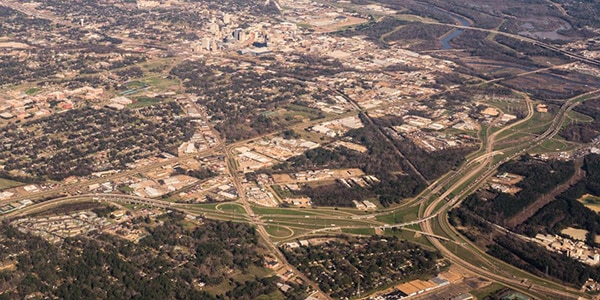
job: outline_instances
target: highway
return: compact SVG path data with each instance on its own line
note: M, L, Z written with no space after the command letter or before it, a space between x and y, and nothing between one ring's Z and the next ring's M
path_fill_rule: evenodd
M492 271L487 267L475 264L448 249L448 245L458 245L470 252L487 266L498 264L506 268L511 268L475 248L477 247L459 235L447 222L446 214L452 208L460 204L460 201L492 175L500 164L521 154L558 134L570 111L583 100L593 98L600 90L596 90L570 99L563 104L545 132L517 147L500 151L494 149L495 141L505 132L530 120L534 113L532 101L527 97L524 98L527 105L528 114L525 118L487 136L478 155L473 157L456 170L451 172L432 183L417 197L397 207L370 214L346 216L328 216L324 219L373 219L377 216L419 205L420 207L417 219L397 224L385 224L375 221L368 227L384 229L399 228L420 224L422 229L416 231L428 237L430 241L443 255L454 263L482 276L538 298L549 296L568 299L582 295L576 290L554 287L552 282L539 278L535 281L545 283L547 286L522 282L521 278L512 278L508 275ZM311 286L321 298L327 298L326 294L319 292L319 287L287 262L275 244L271 243L271 237L264 227L266 223L256 216L245 195L240 176L244 176L231 164L233 156L232 151L238 143L226 145L220 139L217 146L202 153L164 160L156 164L85 182L86 185L96 182L100 183L124 176L129 176L162 166L175 163L192 156L226 153L229 172L240 197L239 201L247 214L240 221L248 222L256 226L258 234L266 241L268 246L287 269L291 269ZM49 209L59 205L84 201L111 201L123 203L137 204L169 209L176 209L196 216L200 215L197 206L127 195L107 194L85 194L54 199L40 203L0 216L0 220ZM365 228L364 224L328 227L314 230L293 238L326 233L334 233L344 229ZM221 219L231 219L230 212L208 211L205 217ZM83 184L75 183L50 191L38 193L37 196L67 191ZM433 225L436 221L443 232L436 231ZM501 161L491 164L495 157L504 157Z
M270 242L271 238L265 228L265 224L259 221L260 219L255 217L255 214L247 199L246 194L241 181L240 176L243 176L231 162L235 161L232 151L233 151L235 145L228 146L222 146L224 152L227 158L226 161L231 178L239 196L239 200L242 204L247 215L251 217L250 223L256 227L258 233L270 249L272 253L276 256L279 261L287 270L291 270L315 291L316 291L313 297L317 297L320 299L331 299L328 294L322 292L318 285L288 262L284 255L276 245ZM222 141L219 139L220 145Z
M522 154L557 135L565 121L569 112L585 98L595 96L600 90L596 90L568 100L562 105L546 131L534 138L502 151L493 150L498 138L510 129L528 122L534 115L532 100L524 94L528 112L525 118L489 135L491 127L487 128L486 139L483 143L478 155L466 162L457 169L433 182L428 181L419 171L398 149L388 135L376 126L378 131L393 147L395 154L404 159L412 171L420 180L429 186L415 198L396 207L369 214L351 217L357 219L370 219L409 207L419 206L418 219L396 224L378 224L375 220L370 227L383 229L400 228L418 224L422 230L408 229L425 235L434 247L438 249L445 258L481 276L500 283L533 297L540 298L548 297L564 299L575 299L582 295L579 291L569 288L557 287L555 283L542 278L536 278L536 283L525 282L520 278L514 278L504 272L496 272L478 263L480 261L487 265L501 265L505 269L513 270L507 265L488 255L467 239L463 237L448 223L447 212L460 204L462 200L494 174L499 165ZM246 213L243 220L255 226L259 235L285 268L290 269L315 290L321 299L329 299L326 293L321 292L317 284L289 264L265 228L266 223L257 217L246 197L242 182L241 174L231 162L234 161L233 149L237 146L280 133L276 132L227 145L220 137L217 144L214 148L201 152L163 160L136 169L126 170L104 177L90 179L82 183L63 184L57 188L15 197L8 200L0 201L0 205L27 199L36 199L65 194L73 194L92 184L110 181L178 163L191 158L225 153L230 176L239 196L239 201ZM16 217L50 209L61 205L87 201L104 201L144 205L166 209L176 209L195 216L201 215L189 205L119 194L84 194L57 198L36 204L0 216L0 220ZM443 25L460 29L482 31L505 36L529 43L566 56L572 59L599 67L600 61L530 38L501 31L454 24L443 24L438 22L418 21L425 24ZM52 15L43 14L12 1L0 0L0 4L11 7L29 15L50 20L71 27L71 23ZM364 228L364 225L327 227L313 230L294 238L322 233L336 232L342 229ZM340 91L336 91L354 106L356 110L365 116L367 122L374 126L373 119L352 99ZM473 254L473 259L462 257L449 249L448 245L460 245L460 248ZM296 125L289 128L300 128L341 117L335 116ZM227 213L221 213L214 209L207 217L227 219L232 217ZM524 76L564 66L552 66L550 67L522 73L514 76ZM341 216L327 216L328 219L345 219ZM501 81L507 78L498 78L487 82ZM503 159L493 163L498 156Z
M424 222L420 223L422 231L434 235L440 235L457 239L462 243L467 243L472 250L478 247L457 233L448 222L446 214L452 208L460 204L461 200L474 190L478 186L495 173L496 168L502 163L521 155L530 149L555 136L560 130L569 112L581 101L596 94L600 90L596 90L567 100L561 107L547 130L542 134L521 146L519 151L514 151L514 154L508 155L501 161L490 167L487 166L492 156L486 155L492 153L496 138L502 133L513 127L528 121L534 115L531 101L527 99L529 115L521 121L506 127L489 136L486 143L485 152L479 158L480 164L472 169L463 168L452 176L461 178L444 193L428 205L422 204L423 209L419 216ZM564 287L557 289L555 283L538 277L538 281L550 286L554 284L555 288L523 282L520 278L512 278L473 264L463 257L459 257L447 248L439 239L429 237L430 242L446 257L455 263L469 270L528 294L534 293L538 295L556 297L563 299L575 299L582 295L579 291ZM491 261L498 261L482 251L476 251L476 257ZM435 219L444 232L435 232L432 224ZM423 197L427 199L434 196L431 192ZM450 199L446 198L451 194L457 195ZM469 185L463 187L465 183L471 181Z

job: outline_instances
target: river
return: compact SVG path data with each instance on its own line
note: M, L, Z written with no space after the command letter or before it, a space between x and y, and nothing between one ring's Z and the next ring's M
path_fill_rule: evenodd
M447 50L452 49L452 46L450 45L450 41L464 32L464 29L455 29L452 31L443 38L441 40L442 50ZM470 26L470 22L465 18L459 15L447 12L443 10L436 8L432 8L435 10L446 14L459 21L462 26Z

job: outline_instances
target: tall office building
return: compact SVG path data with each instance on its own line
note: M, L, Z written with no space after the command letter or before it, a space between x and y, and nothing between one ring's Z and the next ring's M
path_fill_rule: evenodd
M203 40L203 49L206 50L210 51L211 49L212 43L211 38L207 37L206 36Z
M226 24L226 25L231 23L231 15L230 15L226 13L224 13L223 16L223 23Z
M219 25L215 23L211 23L209 26L209 31L210 29L211 33L216 35L219 34L220 30Z
M243 40L243 30L240 28L238 28L233 31L233 36L237 42L238 41Z

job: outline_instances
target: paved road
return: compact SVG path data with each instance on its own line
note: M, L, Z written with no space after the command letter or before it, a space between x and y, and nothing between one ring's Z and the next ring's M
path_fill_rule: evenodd
M435 216L438 218L431 218L420 224L423 231L434 235L433 221L437 220L447 236L457 237L457 232L450 229L446 215L447 211L460 204L460 201L487 178L493 175L497 166L503 162L513 158L555 136L560 130L568 114L583 98L592 96L600 91L596 90L570 99L563 104L547 130L532 141L521 146L521 150L507 157L490 168L485 168L491 156L486 157L478 166L471 170L463 170L468 173L457 172L455 176L462 176L463 180L460 180L439 197L437 198L424 209L420 217L424 219L430 216ZM474 265L465 259L456 255L437 239L429 238L430 242L447 257L453 262L481 275L527 293L533 291L542 295L548 295L565 299L575 299L581 295L578 291L567 288L559 289L523 283L520 279L511 278L478 266ZM492 152L496 138L502 133L511 128L527 121L534 115L531 101L527 98L529 114L525 119L494 133L488 137L484 153L480 158ZM495 259L482 252L477 252L484 259L494 261ZM461 186L468 181L472 182L465 189ZM457 195L449 200L445 198L452 193ZM552 283L541 278L539 282ZM470 247L477 247L471 243Z

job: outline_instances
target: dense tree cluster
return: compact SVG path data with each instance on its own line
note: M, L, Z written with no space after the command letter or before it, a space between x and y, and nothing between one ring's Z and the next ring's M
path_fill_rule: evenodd
M38 18L32 18L20 12L6 6L0 4L0 36L10 36L18 33L22 33L33 29L37 31L48 31L51 29L49 20Z
M143 77L144 73L144 71L139 67L136 66L132 67L116 71L115 74L121 77L122 80L126 82L127 81L133 78L139 78Z
M513 49L517 49L525 55L530 56L560 57L561 58L566 59L564 54L546 49L532 44L528 42L523 41L513 38L502 35L499 35L494 38L494 40Z
M468 147L452 148L430 152L424 150L409 139L405 138L396 138L394 141L395 145L399 148L405 157L410 160L421 173L429 180L434 180L456 167L463 161L465 156L475 150L474 147Z
M406 22L399 20L395 18L383 18L376 22L374 21L358 25L352 28L348 28L344 30L336 32L337 35L345 37L361 36L365 36L371 41L382 45L381 36L392 31L397 27L406 24Z
M572 123L566 126L560 133L566 139L570 141L581 142L587 143L600 136L600 99L592 99L584 102L574 108L576 112L592 117L594 120L590 123Z
M517 238L504 235L506 236L500 236L495 239L496 244L490 247L489 253L511 264L540 276L545 276L546 267L550 276L574 286L579 287L589 279L600 280L600 269L579 262L562 254L550 252L535 243L530 242L526 242Z
M245 282L238 282L232 276L237 273L246 274L251 266L263 267L262 247L258 243L258 237L253 227L229 222L205 221L203 225L191 230L182 226L183 214L173 213L160 225L148 229L151 233L137 245L110 235L98 235L93 239L81 236L67 239L60 245L49 244L38 237L24 234L7 224L0 226L0 244L3 250L0 254L0 261L16 261L17 271L0 271L0 285L3 299L22 299L35 294L39 297L67 299L252 299L257 295L276 293L283 297L277 289L278 278L266 278ZM228 280L235 288L220 295L214 295L199 289L198 285L201 281L209 286L214 285ZM296 285L289 295L293 298L302 295L303 289Z
M175 174L173 175L187 175L201 180L213 177L217 175L218 175L218 173L210 169L206 168L202 168L195 170L189 169L187 170L180 167L176 167L178 168L175 168Z
M160 39L160 35L164 34L168 36L168 31L159 29L152 26L147 26L147 19L151 18L159 22L167 22L175 26L181 26L181 28L185 28L201 26L207 18L203 15L187 9L175 7L165 8L160 7L150 10L139 9L134 5L116 5L109 3L86 0L70 4L59 0L50 0L40 3L40 8L53 11L58 15L62 15L69 16L73 22L79 22L80 18L89 19L93 19L100 24L104 24L100 29L101 32L111 32L124 28L140 30L148 34L148 38L153 39ZM221 0L222 7L228 7ZM128 2L128 0L124 0L123 2Z
M313 280L318 283L321 289L335 298L342 298L356 296L355 292L360 283L360 289L367 292L410 277L435 274L437 261L440 257L438 253L425 250L415 244L393 237L352 238L342 236L322 244L307 246L292 249L285 246L280 246L288 261Z
M493 206L496 199L484 201L479 195L473 194L464 201L464 205L451 211L449 215L449 221L471 240L487 248L489 253L518 267L539 275L544 276L548 267L548 275L561 281L576 286L580 286L589 278L600 280L600 268L583 264L564 255L550 252L539 246L505 234L494 229L490 222L500 223L492 209L503 209ZM585 157L583 169L587 172L584 178L559 195L551 202L540 209L531 217L514 229L517 232L532 237L539 233L545 233L563 235L561 231L568 227L580 228L589 231L585 241L589 246L599 247L595 237L600 233L600 215L586 207L579 199L586 194L599 196L600 168L600 155L590 154ZM527 198L523 198L519 194L531 194L526 191L534 191L539 194L543 194L559 182L559 178L568 174L559 175L555 178L547 175L534 175L535 182L531 180L531 174L551 174L556 175L560 171L554 168L563 168L570 169L572 166L551 162L540 164L540 162L519 161L504 166L504 170L508 170L529 176L522 182L523 189L512 201L527 202ZM551 170L545 168L555 165ZM517 209L511 206L510 210Z
M494 41L486 39L487 33L475 31L470 31L466 30L451 41L457 47L469 49L472 56L481 57L493 61L500 61L503 63L513 63L522 67L540 67L544 65L534 61L531 57L521 53L519 49L513 49L500 45Z
M275 295L279 295L277 291L277 283L279 283L278 277L274 276L260 279L250 280L243 282L236 282L234 289L226 293L226 295L229 299L242 300L246 300L261 299L261 297L269 297ZM292 288L285 293L285 299L294 300L302 300L306 298L306 294L303 288L294 282L285 283Z
M216 129L220 131L222 135L231 140L239 140L248 138L252 136L283 128L282 124L272 116L265 114L268 109L279 106L288 101L294 90L300 93L306 93L302 84L286 83L281 81L275 82L273 74L269 73L259 74L252 71L234 73L235 69L229 66L213 67L206 66L203 62L196 62L192 63L186 62L185 64L181 64L172 70L173 74L184 80L187 89L201 95L200 103L208 108L213 121L217 122Z
M396 30L390 31L384 38L385 42L392 43L410 40L411 41L421 41L418 43L411 43L409 49L416 50L422 50L439 49L439 43L438 39L452 29L444 25L413 23L409 23Z
M195 2L199 2L208 3L210 8L232 13L234 12L247 11L257 15L276 15L280 13L279 9L278 9L274 3L270 2L266 6L264 1L258 0L228 0L224 1L220 0L189 0Z
M572 1L568 0L556 0L555 2L559 3L567 12L568 15L572 17L569 20L570 24L576 28L581 29L587 26L593 26L597 25L597 16L600 15L600 8L595 0Z
M182 111L178 104L172 102L145 108L139 111L84 108L73 110L20 124L13 124L0 128L0 135L4 142L0 147L0 160L3 164L5 173L13 170L18 174L26 174L33 178L44 178L59 180L72 175L85 176L96 171L127 168L125 164L163 152L176 152L177 147L192 136L193 130L186 119L178 118Z
M523 190L513 195L506 193L500 193L496 194L491 198L484 200L479 197L470 197L464 203L465 206L493 222L500 223L504 220L515 215L542 195L548 192L571 177L575 171L574 165L572 161L566 162L553 160L545 162L531 159L526 156L517 161L510 161L499 167L499 171L517 174L526 177L516 185Z
M589 232L586 242L591 246L598 245L595 239L600 232L600 215L593 211L585 207L583 203L578 200L585 194L600 196L600 155L593 154L586 156L584 162L584 168L586 175L584 179L560 195L552 202L541 209L532 217L516 229L531 236L538 232L544 231L555 234L559 234L564 229L568 227L572 227L584 229Z
M112 69L128 65L128 59L132 58L136 61L142 61L142 55L130 53L121 61L115 57L128 51L112 46L122 41L110 37L98 31L93 39L86 37L91 32L80 28L67 28L60 24L56 24L46 19L31 17L7 7L1 6L0 21L0 36L9 36L16 41L27 44L38 43L49 44L42 47L31 47L28 51L27 59L16 58L14 53L7 52L0 55L0 82L17 84L38 79L45 79L62 72L75 70L85 74L95 73L102 69ZM58 36L63 40L58 47L53 46ZM35 41L31 41L31 32L35 32ZM104 67L97 67L101 61ZM44 6L44 2L39 5ZM106 61L111 61L107 65Z
M412 173L404 160L396 154L391 144L380 135L375 127L368 124L365 128L350 131L347 135L351 137L356 141L368 147L368 153L361 153L343 148L333 149L318 148L310 150L275 167L275 170L296 171L319 168L360 168L366 173L378 177L382 181L369 187L360 187L346 188L341 184L337 183L333 185L314 187L305 186L299 193L310 196L316 205L337 206L353 206L352 200L363 200L376 198L385 206L398 202L402 199L413 196L423 188L422 184ZM402 139L393 139L394 144L416 167L427 179L433 180L457 166L472 149L467 147L442 150L429 153L414 145L410 140ZM397 120L387 119L375 121L380 126L396 124Z
M291 78L311 78L315 76L332 74L343 70L337 62L309 56L301 56L292 67L276 64L270 67L271 72L261 73L254 71L252 67L244 70L231 65L209 66L202 61L186 62L175 67L171 73L184 81L186 89L199 95L199 103L207 107L212 121L216 122L215 128L228 140L240 140L283 129L287 126L299 120L292 118L285 118L271 112L292 103L298 103L298 97L305 97L316 99L328 97L328 92L321 89L314 90L305 83Z
M366 125L366 127L348 132L348 136L352 137L354 141L365 145L368 149L368 153L362 153L344 148L329 149L321 148L312 149L281 164L274 167L274 171L298 171L310 169L332 168L360 168L367 174L376 176L381 181L366 187L359 187L347 188L339 183L317 187L306 186L298 193L310 196L313 202L318 205L331 206L353 206L353 200L377 199L382 205L387 206L394 203L398 203L403 199L413 196L424 188L424 183L420 182L417 177L412 174L406 162L396 154L392 145L379 134L378 129L372 125Z

